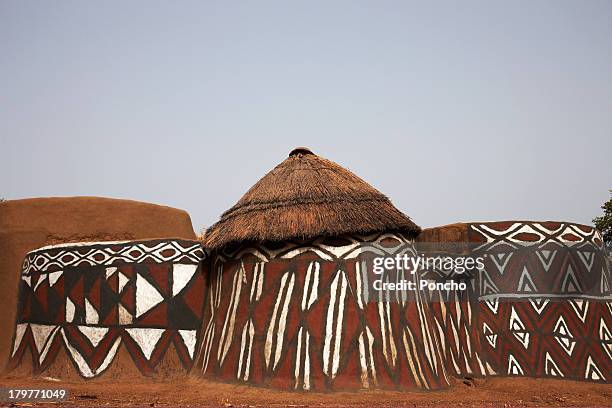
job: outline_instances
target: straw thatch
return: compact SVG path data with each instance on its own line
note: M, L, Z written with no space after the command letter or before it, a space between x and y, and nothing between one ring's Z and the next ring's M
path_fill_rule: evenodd
M232 243L245 242L283 241L294 239L308 239L321 236L338 236L344 234L366 234L386 231L400 232L412 237L418 235L420 228L394 206L386 196L346 169L333 162L316 155L306 148L297 148L290 153L289 157L262 178L230 209L223 214L218 222L207 231L204 241L205 247L215 250Z

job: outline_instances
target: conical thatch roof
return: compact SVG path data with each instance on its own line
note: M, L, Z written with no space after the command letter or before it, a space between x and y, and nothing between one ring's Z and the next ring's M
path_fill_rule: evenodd
M346 169L333 162L316 155L306 148L296 148L290 153L289 157L262 178L231 208L222 215L219 221L208 230L204 239L205 246L211 249L219 249L227 244L249 241L259 242L314 238L320 236L336 236L349 233L364 234L387 231L401 232L413 236L417 236L421 229L394 206L386 196Z

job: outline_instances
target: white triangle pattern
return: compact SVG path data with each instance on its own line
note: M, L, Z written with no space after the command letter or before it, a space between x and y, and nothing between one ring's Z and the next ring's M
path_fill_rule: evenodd
M592 251L576 251L578 252L578 256L585 266L588 272L592 272L591 271L595 258L595 253Z
M107 267L105 272L105 276L107 280L116 272L118 268L116 267Z
M122 325L128 325L133 323L133 317L125 307L121 304L119 304L118 307L118 312L119 324Z
M48 278L48 276L47 274L43 274L41 275L40 275L38 280L36 284L35 283L34 291L38 290L37 289L41 284L44 281Z
M514 307L512 307L511 312L509 328L514 336L523 346L526 350L529 346L530 334L526 331L525 326L519 317Z
M125 286L129 281L129 280L130 279L123 274L124 273L118 272L118 291L120 294L123 290Z
M497 314L499 307L499 300L500 299L496 298L491 300L486 300L485 303L491 311L495 314Z
M592 358L593 357L589 355L587 361L587 363L585 371L585 379L597 381L603 381L607 380L605 378L599 369L595 364Z
M164 300L163 296L159 292L156 288L149 283L146 279L139 274L137 274L136 283L136 317L139 317Z
M519 280L518 286L517 289L518 292L536 292L537 288L532 279L526 267L524 267L523 271Z
M566 293L581 293L582 291L579 283L576 277L571 264L569 264L566 273L563 280L561 290Z
M189 264L173 264L173 275L172 295L175 296L187 285L194 275L197 269L197 265Z
M571 301L570 299L570 304L576 313L576 314L580 320L584 323L586 322L586 317L588 313L589 309L589 302L588 300L580 299L572 299Z
M493 332L489 326L485 323L483 323L483 333L485 336L485 338L492 348L495 348L498 335L493 333Z
M165 330L166 329L148 328L126 328L126 330L138 345L148 361L151 357L151 356L154 349Z
M38 352L40 354L48 341L51 334L58 326L52 325L30 324L30 325L34 339L35 345Z
M511 310L511 314L509 324L509 329L512 331L522 331L526 330L524 325L520 319L514 307L512 307Z
M97 311L89 301L88 299L85 299L85 319L87 324L98 324L99 322L99 316Z
M480 271L481 292L480 295L486 295L495 294L499 293L499 289L497 287L491 279L487 272L484 269Z
M491 258L498 269L500 274L503 275L506 267L512 255L512 251L507 253L502 253L492 254Z
M600 319L599 337L602 342L608 342L612 341L612 336L610 331L607 326L604 319Z
M53 287L57 282L62 275L63 273L63 271L57 271L49 273L48 279L50 287Z
M88 339L94 347L97 347L101 340L105 337L109 330L109 327L82 326L78 326L79 331L88 338Z
M512 354L508 354L508 375L523 375L523 370L521 366L520 366L518 362Z
M536 251L536 253L545 271L548 272L553 262L557 252L557 250L539 250L541 251Z
M612 335L606 324L604 318L600 319L599 335L599 339L601 340L604 350L612 362Z
M196 330L178 330L179 333L184 343L188 350L190 356L193 358L196 342Z
M545 359L545 373L548 375L559 377L564 377L563 373L561 371L548 352L546 352Z
M556 341L560 344L563 350L570 356L572 355L576 343L573 339L573 336L570 331L565 321L561 315L555 325L553 331L556 335L554 336Z
M540 315L549 303L549 299L543 298L529 298L529 302L530 302L534 310Z

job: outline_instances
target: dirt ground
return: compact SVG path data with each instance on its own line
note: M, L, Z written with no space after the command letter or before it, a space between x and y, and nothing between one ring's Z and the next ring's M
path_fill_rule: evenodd
M219 383L192 378L186 378L169 382L63 382L41 379L28 380L4 377L0 379L0 386L12 388L63 388L68 390L70 397L67 401L59 403L0 402L1 406L58 407L68 406L85 407L167 407L171 406L194 407L450 407L612 407L612 384L601 384L543 379L505 378L496 378L484 380L460 381L448 390L433 392L367 391L362 392L322 393L296 393L244 386Z

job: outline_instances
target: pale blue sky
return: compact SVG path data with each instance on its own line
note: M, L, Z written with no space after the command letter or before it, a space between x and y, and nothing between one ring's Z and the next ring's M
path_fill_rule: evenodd
M9 199L40 196L93 195L143 200L183 208L191 214L196 230L211 224L259 178L287 156L292 147L303 145L353 171L389 196L396 205L424 227L460 221L508 219L554 219L590 223L612 187L612 1L322 1L175 2L167 1L0 1L0 194Z

